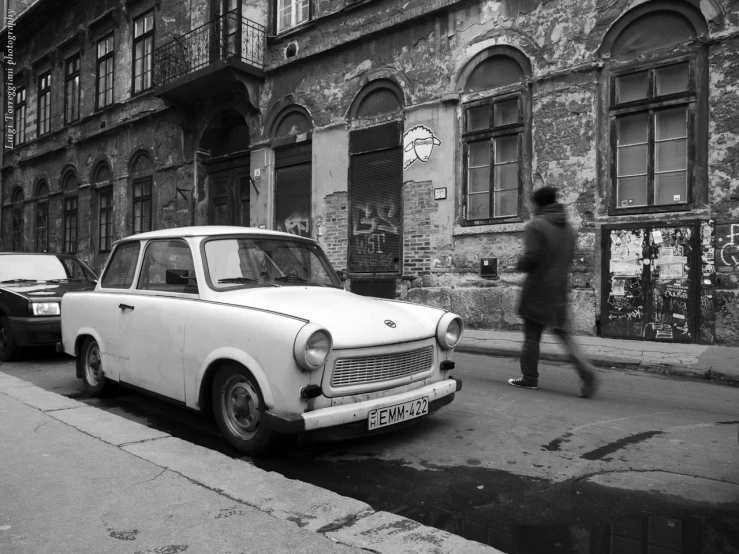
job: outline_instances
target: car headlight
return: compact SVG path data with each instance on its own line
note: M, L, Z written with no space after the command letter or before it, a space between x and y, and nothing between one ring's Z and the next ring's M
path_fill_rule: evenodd
M437 340L443 349L448 349L454 348L461 340L464 326L461 318L453 313L445 313L439 322L436 334Z
M299 331L294 344L294 356L298 364L304 369L311 371L318 369L323 366L332 349L332 338L329 332L317 324L309 323Z
M38 316L47 316L60 315L60 304L57 302L32 302L31 305L31 314Z

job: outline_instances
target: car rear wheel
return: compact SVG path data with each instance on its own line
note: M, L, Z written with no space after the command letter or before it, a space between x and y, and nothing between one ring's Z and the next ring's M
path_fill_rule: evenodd
M266 409L261 391L253 376L242 366L235 364L227 364L218 369L214 379L212 393L212 401L215 417L219 428L229 443L241 452L253 455L264 453L268 449L273 434L271 430L265 427L263 417Z
M7 362L13 361L16 357L18 352L18 347L7 317L8 316L0 316L0 361Z
M84 340L81 352L82 374L84 387L87 392L93 396L100 397L109 391L111 384L104 374L100 349L96 339L89 337Z

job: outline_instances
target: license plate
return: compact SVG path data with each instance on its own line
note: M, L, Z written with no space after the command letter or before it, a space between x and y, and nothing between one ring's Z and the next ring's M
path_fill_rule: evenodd
M393 406L386 407L371 411L368 417L368 428L371 430L398 423L428 414L428 397L423 397L418 399Z

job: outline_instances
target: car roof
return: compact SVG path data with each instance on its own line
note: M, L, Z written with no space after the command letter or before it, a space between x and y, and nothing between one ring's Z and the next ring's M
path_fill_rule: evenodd
M146 232L126 237L116 242L165 238L193 237L208 236L235 235L241 234L269 236L294 239L301 239L316 242L310 238L283 232L251 227L235 226L223 226L209 225L203 226L177 227Z

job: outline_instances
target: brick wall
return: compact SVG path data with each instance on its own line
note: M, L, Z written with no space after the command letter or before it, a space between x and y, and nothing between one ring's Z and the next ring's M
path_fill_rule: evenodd
M438 209L437 204L433 197L433 185L431 181L417 182L409 181L404 184L403 189L403 271L404 275L420 275L427 274L431 271L432 259L431 244L433 229L431 218Z

